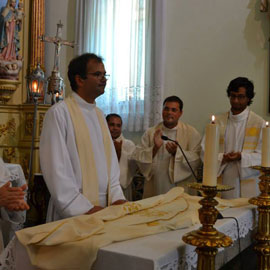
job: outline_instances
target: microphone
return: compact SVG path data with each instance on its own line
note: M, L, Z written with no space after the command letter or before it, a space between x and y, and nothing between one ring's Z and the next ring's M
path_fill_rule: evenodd
M169 138L166 136L162 135L161 138L162 140L166 141L170 141L176 143L179 148L187 163L195 179L198 181L198 180L188 160L182 148L178 142Z

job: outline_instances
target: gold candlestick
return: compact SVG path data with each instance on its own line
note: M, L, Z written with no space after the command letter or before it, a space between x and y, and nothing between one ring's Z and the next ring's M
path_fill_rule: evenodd
M252 168L260 171L261 173L259 187L261 194L257 197L251 198L249 201L250 204L257 205L259 214L258 219L258 227L257 232L255 236L256 244L254 248L257 254L258 258L258 269L265 270L270 268L270 167L253 166Z
M188 186L191 188L202 191L204 197L199 203L203 206L198 210L199 214L199 218L202 225L198 230L192 231L184 235L182 239L186 243L197 247L196 251L198 255L197 270L215 270L215 257L217 253L219 247L226 247L232 245L232 239L224 234L218 231L213 227L217 219L218 212L215 206L219 204L214 198L218 192L231 190L233 187L226 186L220 185L212 187L213 186L205 186L201 184L195 183Z

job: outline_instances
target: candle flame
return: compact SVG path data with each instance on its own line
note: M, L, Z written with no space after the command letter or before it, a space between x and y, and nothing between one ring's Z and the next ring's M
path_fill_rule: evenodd
M212 122L214 125L215 121L215 117L216 116L212 115Z
M33 90L34 92L38 92L38 88L36 80L34 83L33 81Z
M267 120L266 125L266 127L269 127L269 122Z
M60 96L59 95L59 93L56 93L56 97Z

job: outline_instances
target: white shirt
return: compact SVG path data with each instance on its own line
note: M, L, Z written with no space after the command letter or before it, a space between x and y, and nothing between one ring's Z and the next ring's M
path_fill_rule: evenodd
M243 145L244 141L245 129L249 113L249 111L247 107L244 111L239 114L235 115L233 115L231 111L230 111L228 120L227 125L225 137L225 153L236 152L241 152L242 150Z
M80 164L76 144L73 126L68 109L64 101L49 109L45 117L40 142L40 159L42 172L46 183L51 194L51 200L49 206L47 217L48 221L79 215L88 212L93 206L89 200L82 194L82 178ZM95 104L88 103L74 92L73 95L78 103L83 115L91 137L95 161L97 165L97 173L99 184L99 197L100 205L105 207L107 203L107 189L108 181L106 164L106 160L101 129L99 123L95 110ZM118 162L113 143L112 144L111 181L111 198L113 202L119 199L125 199L122 192L119 182L119 175L120 175ZM89 166L94 166L90 163Z
M119 163L120 169L120 183L122 188L125 189L131 184L132 180L136 173L137 166L135 162L131 160L131 156L134 151L136 147L134 143L130 140L126 139L122 134L116 139L117 143L122 141L121 156Z

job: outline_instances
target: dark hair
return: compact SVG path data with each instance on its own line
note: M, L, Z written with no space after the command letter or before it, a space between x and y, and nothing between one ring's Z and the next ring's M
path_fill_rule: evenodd
M86 53L72 59L69 64L68 69L68 76L70 83L71 89L76 92L77 92L77 84L75 78L76 75L79 75L82 79L86 79L87 65L90 60L94 60L100 63L104 62L102 61L104 60L100 57L92 53Z
M120 119L121 121L121 126L122 124L122 120L121 116L115 113L110 113L112 114L108 114L106 117L106 121L109 122L110 118L115 117Z
M183 102L179 97L175 96L170 96L168 97L164 100L163 105L164 106L166 102L177 102L179 105L180 111L184 110L183 109Z
M233 92L238 92L240 87L242 87L246 89L246 95L249 99L248 105L252 104L252 100L255 95L253 82L248 79L249 78L243 77L237 77L229 83L229 85L227 89L227 96L230 97L230 93Z

